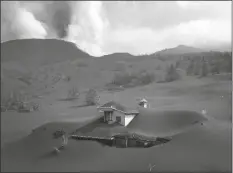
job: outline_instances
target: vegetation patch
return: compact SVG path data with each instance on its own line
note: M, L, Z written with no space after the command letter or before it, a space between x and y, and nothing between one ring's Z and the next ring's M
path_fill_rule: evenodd
M77 100L78 99L80 94L77 88L75 87L73 87L69 89L67 94L67 98L65 99L70 100Z
M87 93L85 98L86 104L86 106L93 106L98 104L99 100L99 98L96 90L92 89L89 89Z
M11 111L22 112L27 112L38 111L39 109L39 104L31 101L27 101L27 99L25 95L16 93L17 92L11 92L11 94L7 97L1 97L1 112Z
M139 72L138 73L120 72L116 74L115 75L111 83L112 85L126 87L132 87L137 86L150 84L150 83L154 82L155 78L155 77L154 73L150 73L145 70L143 70Z

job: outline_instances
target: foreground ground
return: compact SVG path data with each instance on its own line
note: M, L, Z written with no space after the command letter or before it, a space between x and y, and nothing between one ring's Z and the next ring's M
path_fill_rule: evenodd
M50 150L60 142L51 138L51 133L59 127L65 128L71 131L81 125L80 121L96 116L97 111L95 107L90 107L74 108L75 103L69 102L61 102L51 98L45 98L44 102L48 101L48 106L43 108L41 112L26 114L20 114L8 112L1 115L1 143L3 147L1 157L1 171L79 171L84 170L97 171L110 171L114 170L122 171L127 170L144 171L148 171L148 164L155 164L154 171L204 171L219 172L217 171L231 172L231 106L231 82L207 78L200 79L194 78L188 78L183 80L162 84L152 84L147 86L130 89L115 93L101 92L101 102L103 103L113 98L131 107L137 103L136 99L142 97L146 97L150 103L150 107L159 110L193 110L199 112L206 108L208 116L212 119L203 126L198 125L183 134L176 137L169 143L165 145L148 149L119 149L103 147L96 143L84 142L70 142L66 150L58 156L51 155ZM58 120L59 123L50 123L44 126L40 127L41 125ZM38 127L35 133L28 136L35 127Z

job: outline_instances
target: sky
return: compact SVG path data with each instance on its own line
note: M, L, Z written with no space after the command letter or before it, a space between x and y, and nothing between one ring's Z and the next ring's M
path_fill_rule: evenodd
M226 45L231 47L231 1L101 1L19 1L1 1L1 42L17 39L38 38L44 39L53 38L69 41L74 43L81 49L94 56L100 56L107 54L118 52L127 52L135 55L152 53L167 48L175 47L179 45L184 45L207 49L216 48L223 49Z

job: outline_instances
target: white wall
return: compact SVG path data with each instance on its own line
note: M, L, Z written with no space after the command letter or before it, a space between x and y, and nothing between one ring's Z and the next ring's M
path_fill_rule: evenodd
M124 125L126 126L132 121L135 116L136 115L125 115L125 124Z
M135 116L136 115L126 115L118 111L113 111L112 120L113 121L107 122L110 124L116 122L116 117L119 116L121 117L121 123L119 123L123 125L126 126L132 121ZM104 111L99 111L99 114L104 116Z
M120 124L125 125L125 115L117 111L113 111L112 117L112 121L107 122L110 124L111 124L116 122L116 117L119 116L121 117L121 121ZM99 111L99 114L104 116L104 111Z

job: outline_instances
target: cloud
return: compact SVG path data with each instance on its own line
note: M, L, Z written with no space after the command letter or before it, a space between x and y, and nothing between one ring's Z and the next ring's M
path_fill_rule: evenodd
M208 2L202 1L198 2L184 1L179 2L173 1L147 1L143 2L138 1L133 4L131 3L127 3L123 5L119 2L118 4L109 2L106 5L106 9L109 20L114 27L115 28L123 26L148 27L155 29L164 29L168 27L172 27L181 23L188 22L192 20L203 20L230 17L231 15L231 2L227 1L223 2L213 1Z
M108 3L106 9L111 26L111 30L108 31L108 38L105 38L104 51L113 52L129 52L133 54L144 53L151 53L163 49L176 46L181 44L204 48L211 48L212 45L218 45L219 47L224 44L231 44L231 8L230 6L231 2L215 2L213 1L209 2L205 1L193 2L189 1L175 2L176 1L170 2L166 1L162 2L157 1L153 2L136 2L133 7L132 4L128 4L123 7L119 4L114 4Z
M129 52L133 54L139 54L142 52L147 53L151 53L165 48L174 47L180 44L183 44L198 47L208 47L208 45L219 43L226 43L231 44L231 37L228 36L231 35L231 22L227 20L224 21L220 20L192 20L194 21L185 22L178 25L161 30L156 30L152 28L146 27L142 27L138 28L134 27L122 27L120 30L119 28L109 33L109 36L105 43L106 43L106 50L113 52L117 51Z
M47 33L43 25L39 21L35 19L34 15L21 6L19 2L14 1L10 2L6 2L2 1L1 4L1 42L2 42L14 39L38 38L45 38L47 34Z
M96 56L100 56L107 53L120 52L128 52L133 54L154 52L165 48L172 47L182 44L199 47L206 47L213 45L227 44L231 43L231 2L227 1L223 2L217 1L201 1L197 2L191 1L133 1L114 1L110 2L106 1L102 2L98 1L31 1L9 2L1 1L1 31L2 41L26 38L58 38L73 42L80 48L90 54Z
M48 18L50 18L51 25L56 32L57 32L57 36L60 38L62 38L66 37L68 33L67 34L67 29L71 21L72 13L72 2L60 1L54 1L53 3L49 4L47 8L48 8L47 13L48 11Z
M61 38L63 38L67 36L67 29L69 24L70 24L72 16L72 7L75 2L71 1L34 1L36 2L30 1L22 2L21 3L26 9L34 14L37 19L41 22L45 23L50 33L55 33L56 37Z
M191 6L191 8L195 7L196 8L200 8L200 7L202 3L203 2L200 2L196 1L198 2L192 1L176 1L176 2L180 7L185 8L190 8Z
M73 7L73 14L72 18L71 23L68 28L68 33L69 33L66 39L75 43L82 49L86 51L90 54L96 56L100 56L104 54L102 50L103 40L105 31L108 26L108 22L106 18L105 18L103 6L102 7L102 2L96 1L88 1L84 2L77 2Z
M95 56L99 56L103 54L102 47L103 43L104 33L108 25L108 21L104 12L103 3L98 1L89 1L85 2L71 1L37 1L33 2L27 1L23 1L19 2L15 1L16 2L1 2L2 17L1 18L2 29L1 33L2 39L1 41L5 41L14 39L33 38L58 38L70 41L76 43L78 47L86 51L90 54Z
M67 28L71 21L72 11L72 4L75 2L67 1L34 1L36 2L28 1L11 1L13 2L7 1L9 2L1 2L2 17L1 23L3 28L7 28L1 33L5 40L13 39L32 38L51 38L49 37L63 38L67 36Z

